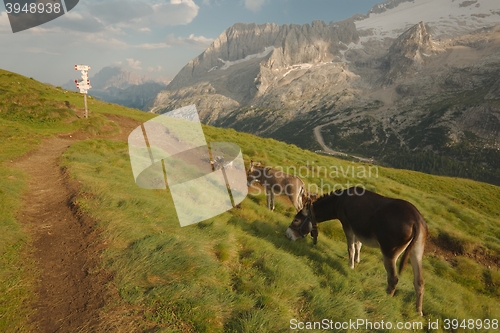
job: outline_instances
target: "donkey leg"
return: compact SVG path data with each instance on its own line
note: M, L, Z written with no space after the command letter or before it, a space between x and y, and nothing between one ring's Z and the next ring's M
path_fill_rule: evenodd
M416 310L420 316L423 316L422 308L424 289L424 281L422 271L422 263L424 248L424 242L423 237L419 237L410 254L411 262L412 267L414 275L414 286L416 294Z
M274 198L274 193L271 189L270 194L271 202L271 206L270 210L274 211L275 207Z
M360 261L360 252L362 245L362 243L358 240L356 240L355 245L355 259L356 263L359 263Z
M272 190L270 190L266 185L266 192L267 208L270 210L274 210L270 207L272 207Z
M387 277L388 285L387 290L386 290L389 295L393 296L398 282L398 279L396 267L397 256L391 257L384 254L383 256L384 264L387 273Z
M349 258L349 264L351 269L354 269L355 256L356 252L356 246L355 248L356 239L353 231L349 228L344 228L344 232L346 236L348 250Z

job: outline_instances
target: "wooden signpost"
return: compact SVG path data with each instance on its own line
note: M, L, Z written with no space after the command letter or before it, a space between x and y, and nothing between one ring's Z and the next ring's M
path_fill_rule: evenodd
M81 81L75 80L74 82L76 83L76 87L80 89L80 93L84 94L84 105L85 109L84 118L88 118L87 97L87 93L90 88L91 90L90 81L88 77L88 71L90 70L90 66L84 65L76 65L74 66L75 70L80 70L82 74L82 79Z

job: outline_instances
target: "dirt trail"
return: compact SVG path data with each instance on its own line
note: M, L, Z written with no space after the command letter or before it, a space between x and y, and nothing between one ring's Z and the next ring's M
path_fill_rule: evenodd
M34 305L37 312L31 320L38 332L72 332L91 331L98 321L99 309L104 305L105 285L110 278L101 273L93 273L99 265L97 235L93 227L93 221L83 216L78 216L71 206L71 199L76 192L76 188L63 173L58 163L58 159L67 147L74 141L62 138L53 138L42 143L40 148L17 161L15 165L30 175L28 192L25 196L23 209L18 219L28 230L33 240L33 256L38 265L40 277L37 289L38 299Z
M32 305L36 312L30 320L37 332L96 332L107 326L99 317L100 311L110 296L106 285L112 278L112 274L100 268L100 253L103 249L93 220L77 211L72 205L72 201L78 190L78 183L69 179L64 173L59 163L61 154L74 142L91 137L87 134L77 133L64 135L44 141L38 149L18 159L12 165L29 173L28 190L23 199L24 205L17 218L31 236L33 257L37 264L39 278L36 291L38 299ZM129 132L139 123L133 120L112 116L107 117L121 126L121 132L106 138L110 139L126 140Z

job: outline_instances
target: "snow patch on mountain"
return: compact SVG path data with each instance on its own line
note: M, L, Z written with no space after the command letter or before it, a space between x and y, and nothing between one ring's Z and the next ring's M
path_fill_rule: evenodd
M371 31L372 37L378 39L391 38L395 38L407 29L419 22L423 21L433 28L433 36L440 38L444 38L466 33L485 27L490 27L500 23L500 2L497 0L472 0L468 1L458 0L417 0L415 1L401 3L392 9L379 13L370 13L368 17L356 22L355 23L358 30L366 30Z
M219 69L223 70L227 69L232 66L238 64L254 59L258 58L262 58L268 55L274 48L274 46L269 46L264 49L264 51L256 54L248 55L245 58L233 61L229 61L218 58L218 60L219 60L225 64ZM208 71L210 71L214 69L213 67L212 69Z
M348 45L342 42L339 42L339 44L344 46L347 48L344 50L339 50L342 56L340 59L340 61L347 63L351 63L350 62L346 57L346 52L357 49L363 49L364 47L363 42L368 40L370 38L365 37L361 37L359 42L357 43L350 42Z
M286 69L290 69L285 73L284 72L283 77L285 77L293 71L305 69L308 69L314 66L313 64L309 63L302 63L304 64L299 64L291 66L290 66Z

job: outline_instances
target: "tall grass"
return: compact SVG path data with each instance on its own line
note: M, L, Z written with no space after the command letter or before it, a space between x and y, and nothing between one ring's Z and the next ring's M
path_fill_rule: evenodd
M0 283L0 332L30 332L31 328L26 319L32 312L29 302L32 298L31 293L35 282L34 273L35 269L33 261L27 251L31 240L16 219L21 215L16 213L20 208L21 196L25 187L26 176L17 170L10 168L0 167Z
M500 284L497 266L489 268L463 256L450 263L438 255L428 254L423 262L427 289L424 300L425 319L417 317L414 308L415 299L410 268L402 274L396 297L390 298L385 293L386 280L380 251L363 247L361 263L353 271L348 268L345 240L338 222L332 221L320 225L320 238L317 246L312 246L310 238L291 243L283 235L294 213L287 200L278 200L276 212L266 210L264 194L252 195L243 201L240 207L203 222L182 228L178 224L169 191L145 190L136 187L131 172L126 144L101 140L88 140L73 145L64 155L64 163L74 177L84 184L77 205L98 220L108 246L103 266L116 272L114 283L125 301L144 310L139 324L167 332L284 332L290 330L290 320L317 321L326 318L336 321L364 318L374 321L420 321L425 324L431 319L460 318L494 318L500 313L498 288ZM438 193L419 181L421 177L430 183L434 180L441 188L466 186L473 189L469 194L473 202L487 204L490 199L484 192L498 197L499 189L473 182L408 173L406 178L396 170L381 169L378 178L357 179L350 174L340 179L325 179L330 182L360 181L381 193L409 199L419 207L429 223L431 234L437 235L453 229L455 240L496 253L498 225L495 207L484 210L474 210L471 203L458 204L461 196L453 196L454 190ZM268 165L304 165L313 161L318 165L340 165L347 167L353 163L319 156L272 140L265 140L231 131L206 127L207 141L230 141L241 145L246 158L261 159ZM477 226L467 224L473 219L478 220ZM401 177L402 181L393 180L393 173ZM319 182L318 178L310 177L309 182ZM484 234L492 239L484 243Z

